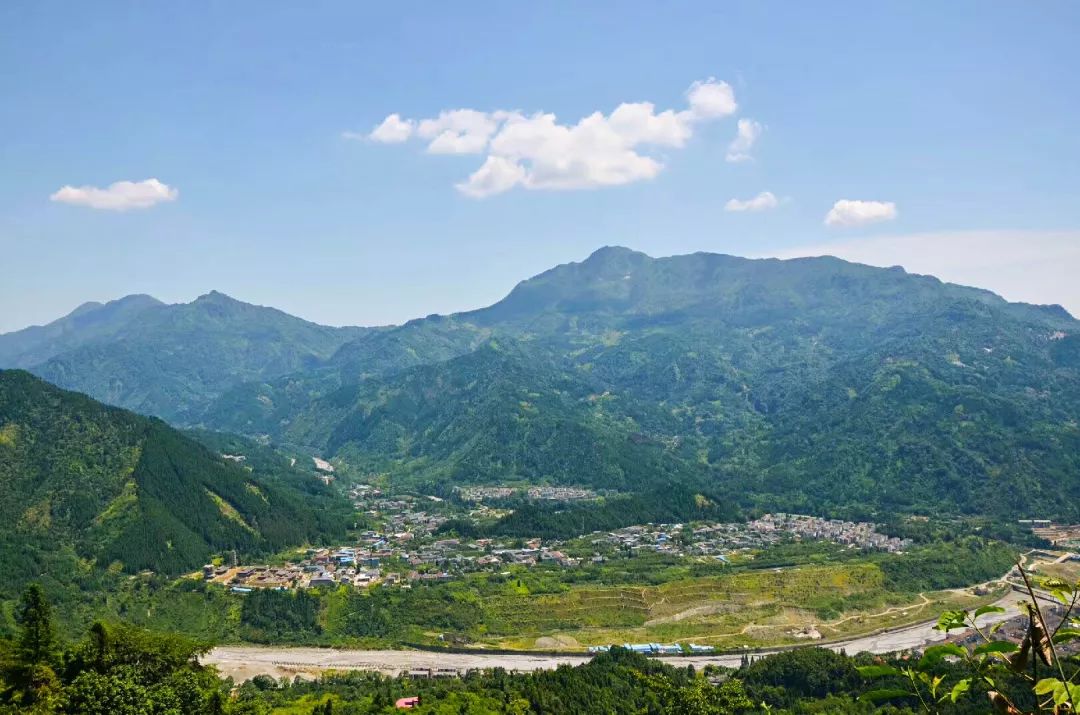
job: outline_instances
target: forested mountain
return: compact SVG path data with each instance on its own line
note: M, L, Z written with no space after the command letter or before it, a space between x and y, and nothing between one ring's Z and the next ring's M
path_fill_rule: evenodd
M341 345L365 332L357 328L334 328L314 324L273 309L241 302L213 291L187 304L165 305L144 296L133 296L96 308L81 310L47 327L0 336L0 367L25 367L54 384L89 394L99 400L183 424L193 423L192 416L224 391L243 381L268 379L313 367L332 355Z
M40 577L64 584L106 568L130 571L149 569L169 575L198 568L213 554L230 548L248 554L263 553L337 534L344 521L334 507L337 503L314 478L261 462L252 470L225 459L159 420L103 405L86 396L58 389L21 370L0 371L0 551L0 565L5 573L0 598L13 597L22 583Z
M0 367L27 368L44 362L53 357L98 339L110 337L122 329L137 316L147 309L162 306L161 302L148 295L130 295L104 304L94 302L84 303L69 314L43 326L33 326L17 331L0 335Z
M987 291L943 283L935 278L830 259L754 260L705 253L656 259L628 249L610 247L522 282L503 301L473 312L423 318L393 328L329 329L212 293L184 306L148 306L106 337L90 339L32 368L47 380L178 423L267 437L279 443L341 459L348 466L426 485L516 479L586 484L642 493L675 481L745 506L821 511L852 508L993 513L1007 505L1030 515L1080 517L1080 324L1060 307L1010 303Z
M642 490L671 479L704 485L744 504L804 510L852 507L992 513L1007 508L1035 515L1080 516L1080 325L1060 307L1009 303L994 294L892 269L879 269L834 259L752 260L706 253L657 259L623 248L604 248L580 263L558 267L518 285L503 301L482 310L447 317L435 316L365 335L341 349L318 370L233 389L203 416L208 425L270 436L400 478L439 482L523 478Z

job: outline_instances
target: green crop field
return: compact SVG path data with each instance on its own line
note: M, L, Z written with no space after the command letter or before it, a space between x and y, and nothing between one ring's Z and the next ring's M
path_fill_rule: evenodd
M966 543L917 548L903 555L853 555L846 560L779 566L762 556L734 566L670 563L657 559L633 559L573 570L551 567L513 567L507 572L465 574L448 582L353 589L262 592L241 596L199 578L119 577L119 588L98 608L117 618L155 629L182 632L205 641L223 643L241 642L374 648L448 644L478 648L583 650L587 646L632 642L701 643L724 649L830 641L936 618L943 609L977 606L1001 597L996 591L977 598L969 587L1001 576L1011 562L1013 550L1003 545ZM929 579L927 573L945 573L945 577Z
M715 577L682 580L658 586L583 587L556 594L531 596L503 595L484 599L485 643L512 648L570 648L628 642L698 642L722 647L759 646L804 641L798 634L815 629L821 639L833 639L933 618L941 609L970 606L993 597L977 597L965 591L945 591L922 594L904 594L887 591L882 571L875 564L849 564L845 565L750 571Z

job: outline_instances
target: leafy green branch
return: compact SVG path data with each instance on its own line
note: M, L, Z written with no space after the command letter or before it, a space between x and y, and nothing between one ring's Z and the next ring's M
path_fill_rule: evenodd
M859 671L865 678L891 678L894 684L864 693L860 699L869 703L899 698L916 699L924 712L936 713L944 702L954 703L970 694L976 682L984 688L995 712L1007 715L1026 715L1019 703L1019 694L1006 692L1007 683L1018 678L1027 683L1035 699L1034 713L1058 713L1076 712L1080 697L1080 686L1075 681L1080 670L1074 667L1071 675L1066 675L1065 659L1058 653L1058 646L1080 637L1080 624L1072 617L1080 598L1080 585L1068 583L1060 579L1044 579L1040 584L1044 593L1064 607L1061 622L1051 631L1039 600L1047 598L1034 585L1029 574L1018 560L1016 566L1028 596L1022 603L1028 614L1028 627L1020 644L993 638L1006 621L1000 621L988 627L978 621L985 615L1005 613L1000 606L983 606L972 612L965 610L945 611L934 628L946 633L962 629L972 629L983 642L969 649L955 642L929 646L917 662L904 668L884 664L860 667ZM946 660L963 664L968 674L950 686L945 683L946 676L938 673L940 664ZM1050 676L1040 677L1040 665L1050 670Z

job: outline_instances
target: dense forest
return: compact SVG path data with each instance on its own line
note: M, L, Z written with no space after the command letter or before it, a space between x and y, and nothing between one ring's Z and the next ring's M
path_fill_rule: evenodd
M252 435L293 450L336 458L347 474L381 474L394 484L434 489L467 482L573 483L640 494L673 484L710 496L725 509L766 509L810 513L848 511L1002 515L1006 510L1044 518L1080 520L1080 324L1060 307L1010 303L987 291L943 283L931 277L849 263L837 259L753 260L704 253L657 259L623 248L603 248L581 262L562 265L522 282L502 301L477 311L415 320L400 326L365 330L325 328L212 293L188 305L162 306L143 296L115 305L85 307L55 324L0 338L0 359L25 365L53 382L180 423ZM611 511L594 521L609 524Z
M191 424L197 412L229 387L241 381L269 379L312 367L331 356L338 347L366 332L359 328L334 328L313 324L271 308L244 303L213 291L187 304L167 305L144 295L129 296L106 304L88 303L56 321L0 336L0 368L27 368L56 385L88 394L105 402L163 418L174 424Z
M318 369L228 390L204 415L204 422L330 455L361 473L384 473L397 483L423 486L512 480L583 484L636 493L676 483L719 497L729 506L803 512L1002 514L1006 510L1050 518L1080 519L1080 427L1080 341L1075 320L1060 308L1008 303L989 292L942 283L936 279L830 259L752 260L705 254L659 259L611 247L523 282L507 298L488 308L449 317L435 316L367 334L344 346Z
M616 647L581 666L523 674L500 670L473 671L460 678L428 680L363 673L329 674L317 680L277 680L261 675L238 686L198 662L209 646L173 635L156 633L120 623L95 623L81 639L65 643L56 634L48 601L37 586L29 587L18 606L19 631L13 639L0 642L0 712L16 712L118 715L260 715L272 713L362 715L397 712L399 700L408 699L413 713L576 715L590 713L638 715L727 715L758 712L843 714L932 712L947 715L987 712L1003 701L1017 713L1032 712L1047 700L1068 701L1069 694L1056 695L1040 684L1062 682L1046 677L1037 687L1025 674L1026 665L993 655L1020 651L1016 645L997 640L996 646L970 649L952 643L930 647L914 661L906 656L851 655L810 647L745 660L737 669L680 667L678 659L657 660ZM1064 655L1058 671L1067 679L1078 675L1075 659ZM942 623L967 618L970 614L944 614Z
M64 602L80 600L79 591L100 599L119 575L149 569L166 577L200 568L214 554L232 549L246 556L271 553L287 546L343 537L349 507L309 475L289 471L284 459L252 450L254 465L240 466L160 421L101 404L83 395L62 391L23 371L0 371L0 484L0 566L6 575L0 584L0 601L14 598L26 582L44 578L51 594L63 594Z

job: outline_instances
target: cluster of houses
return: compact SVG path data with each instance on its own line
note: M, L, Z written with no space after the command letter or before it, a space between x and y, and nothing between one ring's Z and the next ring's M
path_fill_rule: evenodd
M287 590L305 588L336 587L342 585L365 587L387 581L397 581L397 574L382 575L379 559L350 546L337 549L313 549L299 562L273 566L267 565L218 566L208 565L203 567L203 576L205 580L228 585L234 593L248 593L255 589Z
M299 562L276 566L204 567L204 578L230 586L238 594L257 588L290 589L348 586L364 588L377 584L407 586L414 582L447 581L466 573L502 570L510 566L576 568L587 562L597 564L615 556L632 557L644 552L680 557L711 558L726 564L732 552L759 549L793 538L823 540L859 548L901 552L910 542L875 532L873 524L840 521L795 514L768 514L750 523L651 524L630 526L607 533L598 533L566 546L560 542L542 543L540 539L511 543L489 539L436 538L435 531L447 518L418 509L413 497L385 499L374 495L368 503L384 520L385 530L364 530L355 544L332 549L309 550Z
M203 575L206 580L230 586L234 593L248 593L255 589L268 588L277 590L347 586L364 588L378 584L406 587L415 582L449 581L463 573L501 570L511 565L528 566L548 564L566 568L578 566L581 560L570 556L535 539L516 546L485 539L466 541L455 538L438 539L413 546L408 544L409 539L396 540L394 536L368 531L361 535L357 545L328 549L311 549L297 562L274 566L204 566Z
M461 540L454 537L437 540L401 554L401 558L411 567L431 566L456 572L471 572L487 570L497 570L509 565L532 566L543 563L548 563L564 567L579 566L580 559L569 556L551 545L543 545L540 539L532 539L516 547L490 539Z
M747 528L758 533L784 533L803 538L827 541L869 550L881 550L896 554L911 546L911 540L887 536L876 531L876 525L866 522L853 522L795 514L776 513L764 516L747 524Z
M531 487L526 491L528 498L538 500L573 501L588 500L597 498L597 493L588 489L577 487L553 486L544 486L540 487Z
M429 535L449 519L445 515L429 513L422 505L417 497L408 495L391 497L385 496L380 490L367 485L359 485L352 488L349 493L354 505L360 512L381 522L383 531L389 535L398 539L411 539L418 535ZM430 504L437 504L441 502L440 498L432 496L423 498Z
M525 488L516 488L499 486L456 487L455 492L462 501L475 502L491 501L506 499L516 496L523 496L533 500L572 501L588 500L597 498L598 494L592 490L579 487L565 486L536 486Z
M492 519L508 513L480 502L506 495L509 487L467 487L460 490L462 499L474 503L466 509L433 496L387 495L377 488L362 484L351 487L349 494L358 510L371 518L372 528L361 532L354 543L333 548L307 550L296 562L273 566L205 566L203 578L226 585L239 594L256 589L294 589L348 586L362 588L380 584L408 587L411 583L450 580L462 574L487 571L498 572L512 566L524 567L545 566L569 569L615 557L631 557L643 552L679 557L710 558L726 564L733 551L760 549L793 538L826 540L861 548L901 551L909 542L878 533L872 524L841 521L794 514L768 514L750 523L645 524L626 527L607 533L597 533L567 542L541 543L541 539L521 540L461 539L439 534L439 528L455 515L472 520ZM525 491L530 498L570 500L596 497L595 492L574 487L533 487Z
M614 548L629 556L642 552L684 556L711 557L724 563L733 551L765 548L792 538L822 540L864 549L899 552L911 545L909 541L877 533L873 524L829 520L810 516L790 514L768 514L750 523L702 523L691 526L680 524L651 524L626 527L601 535L590 537L591 544L602 551L604 547Z

